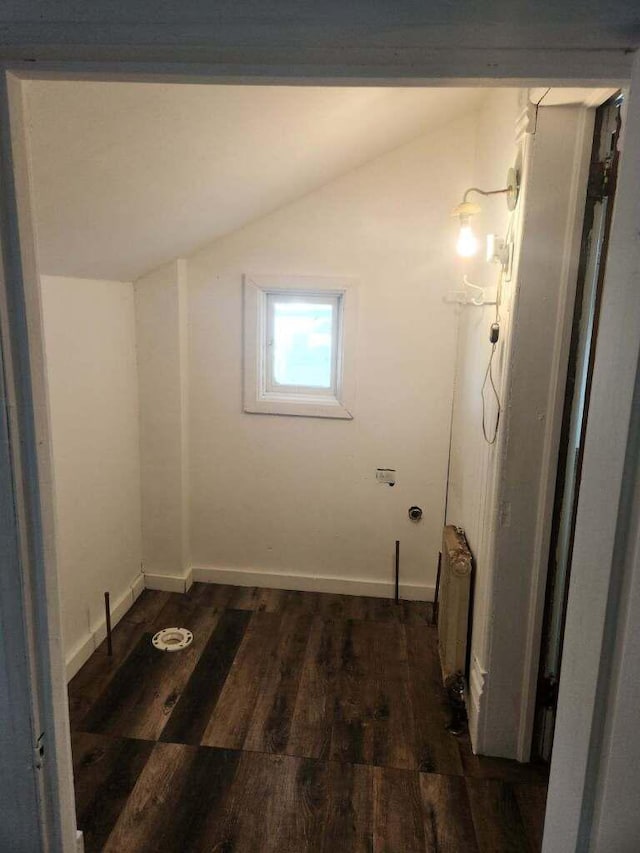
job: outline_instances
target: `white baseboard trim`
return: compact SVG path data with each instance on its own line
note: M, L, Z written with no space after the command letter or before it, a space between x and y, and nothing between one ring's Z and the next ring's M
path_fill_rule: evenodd
M227 569L215 567L195 567L191 568L192 582L227 584L239 586L253 586L289 590L357 595L385 598L391 598L394 593L394 585L392 581L381 581L369 579L354 579L325 576L314 576L241 569ZM429 585L401 584L399 588L400 597L406 600L433 601L436 587Z
M471 742L474 753L479 753L482 749L480 734L481 730L480 725L482 696L485 690L488 673L481 666L475 655L472 655L471 668L469 683L469 692L467 706L469 725L469 730Z
M171 592L184 593L189 591L194 581L192 569L189 569L185 575L165 575L148 573L144 572L144 579L145 587L149 589Z
M106 619L103 615L91 626L85 639L78 644L66 657L66 673L67 681L70 681L95 650L106 637ZM111 603L111 622L113 627L119 622L143 591L145 584L143 575L139 574L128 587L124 593Z
M137 599L145 588L145 578L143 573L141 572L135 580L131 587L133 592L134 601Z

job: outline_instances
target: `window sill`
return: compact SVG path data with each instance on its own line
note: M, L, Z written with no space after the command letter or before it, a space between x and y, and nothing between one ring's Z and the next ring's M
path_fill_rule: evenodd
M342 403L334 398L310 397L305 400L298 397L294 400L276 395L266 396L244 404L245 413L321 418L352 420L354 416Z

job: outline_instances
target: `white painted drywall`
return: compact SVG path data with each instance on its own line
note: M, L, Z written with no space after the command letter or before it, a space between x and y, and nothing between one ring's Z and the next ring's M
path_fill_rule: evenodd
M233 231L429 130L477 107L486 95L483 89L189 85L182 83L132 83L49 80L26 82L31 129L39 252L43 269L52 274L130 280Z
M524 195L517 240L518 261L512 305L499 480L495 495L496 526L491 573L491 597L486 625L488 678L483 703L484 726L480 740L488 753L529 760L538 672L540 641L565 384L593 128L593 111L579 105L539 108L535 130L525 141Z
M140 445L142 500L143 567L145 575L184 577L189 566L188 495L188 401L186 301L185 261L176 260L135 281L135 308L140 410Z
M191 555L193 566L254 571L265 585L287 581L273 576L289 573L300 577L293 588L311 578L339 578L332 588L355 592L389 594L393 573L394 539L401 539L401 573L406 594L432 597L442 530L455 344L455 309L442 298L458 285L451 259L457 230L449 212L471 180L474 154L475 115L468 115L382 157L269 216L215 243L189 259ZM359 278L359 319L355 416L352 421L247 414L242 412L242 276L244 272L352 276ZM392 488L375 482L375 467L396 467L398 484ZM413 503L424 507L424 520L416 526L407 519L407 510Z
M73 669L93 650L94 634L101 640L104 612L104 592L109 590L114 605L132 595L131 587L141 570L139 435L133 285L125 282L89 280L41 276L47 374L50 402L56 505L56 541L65 651L68 665Z
M470 683L470 729L475 750L483 753L525 760L529 757L554 484L569 336L577 266L592 121L584 107L540 107L535 123L530 110L530 132L522 152L522 194L512 224L515 241L515 264L511 283L505 285L500 313L500 340L494 362L502 409L497 442L491 447L483 439L481 389L490 350L488 330L496 309L463 309L460 324L448 519L465 528L476 562ZM496 92L482 114L488 122L479 131L478 187L500 187L501 176L517 158L516 119L520 111L518 102ZM482 202L491 218L488 229L503 234L510 214L501 198ZM492 269L481 262L474 272L479 277Z
M490 354L489 329L495 318L495 306L461 308L459 312L459 323L447 522L463 527L476 561L471 664L471 692L470 723L473 736L477 741L478 697L486 671L491 571L491 544L496 515L492 499L499 456L499 444L487 445L482 432L482 405L481 390ZM515 125L520 109L520 97L517 90L493 90L478 117L477 153L472 185L485 189L497 189L505 186L508 168L515 164L517 151ZM471 199L482 205L482 212L473 224L480 239L490 232L505 237L510 215L503 197L483 198L475 196ZM466 272L474 283L487 288L487 300L495 299L499 267L484 262L482 250L473 260L457 259L460 278ZM509 328L513 284L504 282L500 315L500 337L494 360L494 375L502 396L503 363ZM490 401L486 407L490 430L495 421L495 405Z

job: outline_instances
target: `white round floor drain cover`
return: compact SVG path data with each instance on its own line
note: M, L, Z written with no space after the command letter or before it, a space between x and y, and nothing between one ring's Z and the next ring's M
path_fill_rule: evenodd
M152 642L155 648L164 651L176 651L184 649L192 643L193 637L192 632L187 629L175 627L162 629L153 636Z

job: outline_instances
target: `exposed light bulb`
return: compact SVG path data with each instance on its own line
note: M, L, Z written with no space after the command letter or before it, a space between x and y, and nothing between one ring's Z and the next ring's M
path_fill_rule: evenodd
M456 245L456 249L458 254L463 257L470 257L476 254L479 245L471 227L467 222L462 222L458 239Z

